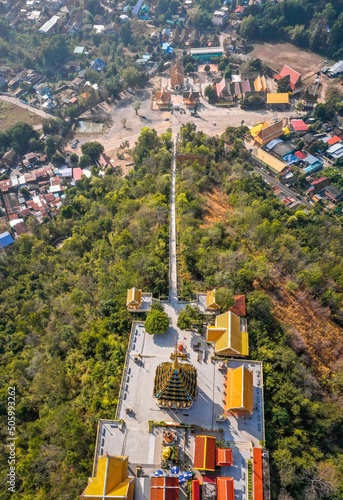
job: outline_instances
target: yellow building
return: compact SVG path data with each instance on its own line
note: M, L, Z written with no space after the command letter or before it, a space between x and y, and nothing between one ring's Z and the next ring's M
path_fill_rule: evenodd
M263 91L267 92L268 90L265 78L263 75L262 77L258 76L254 82L254 87L256 92L259 92Z
M215 326L207 326L207 342L215 342L215 350L216 354L237 356L240 355L247 356L249 353L249 344L248 333L244 331L241 331L241 319L231 311L227 311L227 312L216 317Z
M245 368L246 367L242 365L234 369L228 369L226 379L226 391L225 412L238 415L251 414L253 413L253 373Z
M128 500L133 500L134 484L134 478L128 477L128 457L120 456L100 456L97 463L96 476L89 479L88 484L81 496L82 499L103 500L113 500L117 499Z
M289 94L287 93L271 93L267 94L267 104L289 104Z
M288 164L280 160L279 159L260 148L254 148L252 151L252 155L259 160L260 164L261 162L274 173L277 174L281 173L285 168L288 168Z
M220 307L215 301L215 289L211 291L207 291L206 305L206 309L215 310L221 309L220 308Z
M127 291L127 300L126 304L129 309L136 309L140 307L142 303L142 290L141 290L134 287L133 288Z
M273 139L275 139L283 135L283 128L282 121L278 121L272 122L267 121L257 125L251 128L250 132L255 141L259 143L262 146L266 144Z

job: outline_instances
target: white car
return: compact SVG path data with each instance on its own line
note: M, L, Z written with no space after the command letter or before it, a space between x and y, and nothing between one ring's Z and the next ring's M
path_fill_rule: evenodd
M212 123L215 127L216 126L216 122L214 121L212 121Z

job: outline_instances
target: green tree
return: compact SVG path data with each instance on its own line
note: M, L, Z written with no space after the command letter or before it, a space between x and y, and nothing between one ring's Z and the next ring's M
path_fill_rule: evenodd
M144 326L147 333L154 334L162 334L166 332L169 325L169 319L167 314L158 310L154 309L148 313Z
M259 28L255 18L251 15L248 16L243 18L241 23L240 30L240 35L245 38L247 38L251 40L253 40L257 38L259 34Z
M127 89L127 87L129 87L138 85L142 80L142 75L135 66L130 66L122 71L122 78Z
M88 167L93 163L91 157L87 155L82 155L79 160L78 164L79 168L83 169Z
M104 148L102 144L96 141L92 141L85 143L81 146L81 150L83 154L83 155L87 155L93 162L99 158L100 154L104 152Z
M216 97L216 91L214 86L212 85L207 85L204 92L205 97L207 97L209 101L213 101Z
M194 64L190 62L186 64L185 69L185 73L189 74L193 72L194 70Z
M232 293L228 288L223 287L218 289L217 289L215 293L215 299L216 303L220 306L222 312L229 310L235 303L235 301L234 297Z
M54 166L58 167L64 165L65 163L65 161L64 157L59 154L55 153L51 158L51 162Z
M77 164L79 160L79 158L77 154L76 153L72 153L70 156L70 160L73 164Z

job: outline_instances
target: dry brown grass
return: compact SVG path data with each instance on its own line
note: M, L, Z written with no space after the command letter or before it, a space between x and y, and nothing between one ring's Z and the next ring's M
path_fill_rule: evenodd
M203 222L202 227L210 226L217 222L227 222L227 215L229 210L232 210L232 207L227 200L227 195L223 191L216 187L211 190L204 195L207 201L203 218L204 224Z
M42 118L38 115L21 107L14 104L8 102L0 101L0 131L4 131L13 126L19 122L24 122L34 127L39 126L41 123Z
M274 313L277 319L288 328L292 348L297 352L310 356L312 365L318 374L324 377L329 377L334 370L334 365L343 355L343 329L330 319L330 310L321 306L319 302L314 300L307 294L302 292L288 293L283 286L283 283L278 283L270 294L275 306Z

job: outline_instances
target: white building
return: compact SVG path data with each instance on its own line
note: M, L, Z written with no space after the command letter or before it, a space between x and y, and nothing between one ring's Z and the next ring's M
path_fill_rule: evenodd
M214 14L212 20L212 24L215 26L223 26L227 21L229 17L229 11L227 7L221 7L221 9L214 12Z

